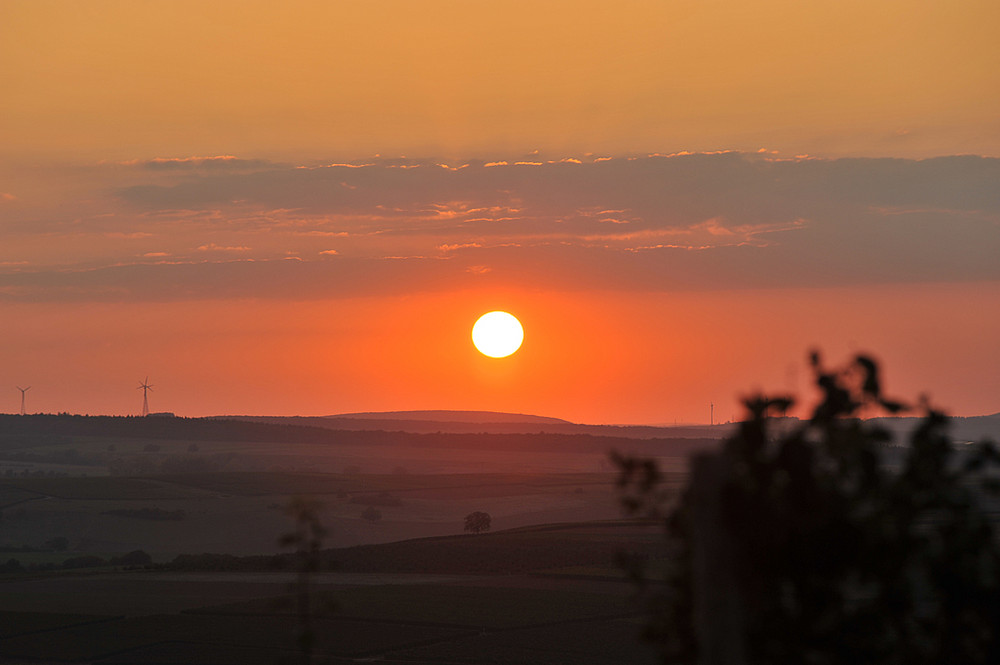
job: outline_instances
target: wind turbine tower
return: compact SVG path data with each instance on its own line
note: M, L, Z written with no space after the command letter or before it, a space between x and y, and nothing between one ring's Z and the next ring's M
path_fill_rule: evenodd
M148 382L148 375L137 389L143 389L143 397L142 416L144 417L149 415L148 397L148 392L152 390L152 386Z
M20 415L26 415L25 393L30 390L31 386L25 388L21 388L19 385L17 388L21 391L21 398Z

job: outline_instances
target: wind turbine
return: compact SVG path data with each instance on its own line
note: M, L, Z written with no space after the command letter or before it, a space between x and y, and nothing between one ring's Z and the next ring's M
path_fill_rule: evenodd
M22 388L19 386L16 388L21 391L22 396L21 400L20 415L26 415L25 396L26 392L31 389L31 385L26 388Z
M148 375L137 389L143 389L143 399L142 416L149 416L148 396L148 392L152 390L152 386L148 382Z

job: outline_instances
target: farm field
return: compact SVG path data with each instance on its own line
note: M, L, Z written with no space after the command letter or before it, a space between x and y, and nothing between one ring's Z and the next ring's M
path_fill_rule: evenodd
M119 555L139 549L161 563L181 554L209 552L242 555L276 553L278 538L292 525L285 509L293 496L307 494L321 502L321 518L329 533L324 544L335 548L462 533L464 516L476 510L491 514L494 530L548 523L621 518L613 473L519 474L325 474L307 473L225 472L137 477L73 477L0 479L0 515L0 553L41 547L55 537L67 540L67 555ZM381 517L375 522L361 518L366 507L375 504Z
M317 663L509 663L518 665L652 663L651 652L637 642L639 605L615 558L628 551L652 560L663 557L658 526L622 520L614 468L606 452L631 441L576 435L416 435L403 432L350 432L245 423L63 417L0 419L0 566L0 662L178 665L268 665L300 662L296 638L299 621L293 610L294 553L278 543L295 525L287 509L296 496L315 499L323 528L322 570L312 577ZM684 441L668 451L662 441L636 441L657 455L678 487L685 474ZM491 531L474 535L463 532L465 516L477 510L491 515ZM366 509L377 509L377 519L362 518ZM131 553L139 565L121 563Z
M376 554L387 545L370 545L372 567L382 567L377 573L323 572L315 576L312 593L319 662L335 664L361 658L388 662L439 662L535 664L569 662L602 665L655 662L650 651L637 642L639 609L629 583L582 575L564 579L523 563L519 574L403 573L393 571L406 547L433 547L440 562L454 562L456 571L468 570L476 552L466 545L481 540L496 559L531 544L548 549L538 566L560 563L570 567L593 558L594 544L605 544L602 562L610 568L615 551L645 547L652 552L656 543L655 527L630 523L599 523L532 528L393 544L396 552ZM0 579L3 631L0 641L0 659L35 659L43 662L112 663L270 664L298 662L295 641L297 622L290 598L291 572L195 572L147 570ZM327 558L352 563L343 550L333 550Z
M67 416L0 416L0 553L16 551L27 561L49 563L52 559L29 551L55 538L67 539L71 553L106 557L140 549L162 562L182 553L218 552L243 555L274 553L277 538L289 527L283 508L294 495L312 495L323 503L321 518L329 531L327 545L339 547L461 533L464 515L477 510L490 513L495 530L551 522L616 518L620 515L609 451L633 451L657 455L663 468L681 477L686 470L686 451L706 444L703 439L636 439L557 434L418 434L400 431L336 431L323 428L204 419L152 419ZM374 523L360 517L372 495L392 495L379 504L380 518Z

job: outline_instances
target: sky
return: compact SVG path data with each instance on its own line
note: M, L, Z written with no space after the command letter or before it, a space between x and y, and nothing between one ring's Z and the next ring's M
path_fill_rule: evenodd
M537 414L590 423L688 423L739 418L741 399L758 392L797 394L805 407L814 399L807 355L818 348L832 367L863 351L882 361L887 391L909 402L923 396L957 416L1000 412L1000 80L999 5L991 0L814 0L515 1L377 0L330 2L0 0L0 412L17 412L25 385L28 411L134 415L143 405L138 385L149 376L151 409L189 416L224 414L310 415L414 409L475 409ZM494 309L510 310L525 325L524 347L506 359L485 358L470 343L477 316Z

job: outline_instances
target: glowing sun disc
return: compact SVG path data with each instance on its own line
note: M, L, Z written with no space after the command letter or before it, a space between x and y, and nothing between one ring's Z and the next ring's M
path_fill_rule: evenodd
M504 311L492 311L481 316L475 324L472 330L472 340L477 349L486 356L497 358L509 356L519 349L522 343L524 335L522 326L516 317Z

